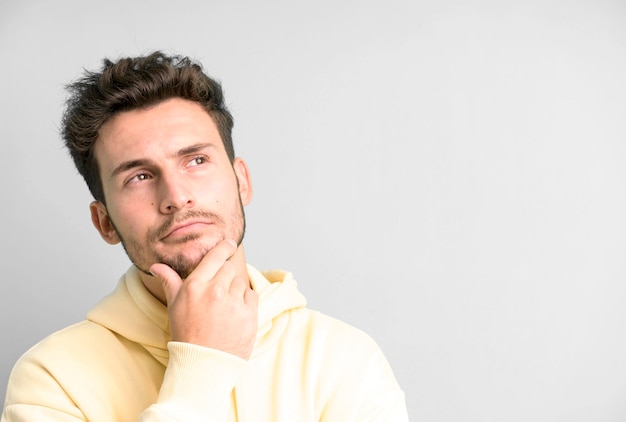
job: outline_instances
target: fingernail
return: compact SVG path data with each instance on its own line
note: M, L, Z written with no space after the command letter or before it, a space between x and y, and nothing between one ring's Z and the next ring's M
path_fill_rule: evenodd
M236 242L231 239L226 239L236 250L238 246L237 246Z

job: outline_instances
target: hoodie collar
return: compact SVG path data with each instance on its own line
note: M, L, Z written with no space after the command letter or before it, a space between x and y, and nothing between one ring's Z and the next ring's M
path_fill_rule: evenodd
M99 302L87 315L87 319L104 327L136 343L140 344L165 366L168 358L167 343L171 338L167 308L148 291L143 284L137 267L132 267L122 276L114 292ZM297 289L297 284L291 273L282 270L260 271L248 264L248 272L251 286L259 296L259 322L254 355L259 354L278 339L285 325L277 323L281 315L286 316L290 310L305 307L306 299Z

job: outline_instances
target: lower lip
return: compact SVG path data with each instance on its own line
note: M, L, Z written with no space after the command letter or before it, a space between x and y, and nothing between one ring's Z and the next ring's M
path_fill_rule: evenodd
M208 225L207 223L193 223L188 225L181 227L173 231L167 235L164 239L176 239L182 237L188 236L196 233Z

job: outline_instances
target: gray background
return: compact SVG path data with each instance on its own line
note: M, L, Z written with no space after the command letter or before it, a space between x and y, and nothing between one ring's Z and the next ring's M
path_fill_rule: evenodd
M626 198L626 1L575 1L264 1L108 1L104 2L3 0L0 4L0 156L2 279L0 287L0 378L3 394L10 368L21 353L45 335L80 319L99 298L111 291L129 264L121 248L106 245L90 225L88 192L61 146L58 130L64 95L63 85L78 76L82 68L97 69L103 56L143 53L157 48L195 56L223 83L235 119L236 150L250 165L256 197L247 209L249 228L245 246L250 263L260 268L291 269L312 306L370 332L386 353L405 392L412 421L622 421L626 419L626 270L624 266Z

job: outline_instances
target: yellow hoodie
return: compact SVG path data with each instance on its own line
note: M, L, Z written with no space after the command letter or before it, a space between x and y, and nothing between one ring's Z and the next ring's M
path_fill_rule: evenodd
M96 422L131 421L224 421L274 422L329 421L408 421L404 397L383 354L369 336L346 324L306 308L306 300L298 291L291 274L281 271L260 272L249 266L248 270L252 286L259 295L259 327L254 351L249 361L212 349L185 343L171 342L166 308L144 288L137 269L133 267L122 277L116 290L88 313L86 320L53 334L32 348L19 359L11 374L1 422L91 421Z

